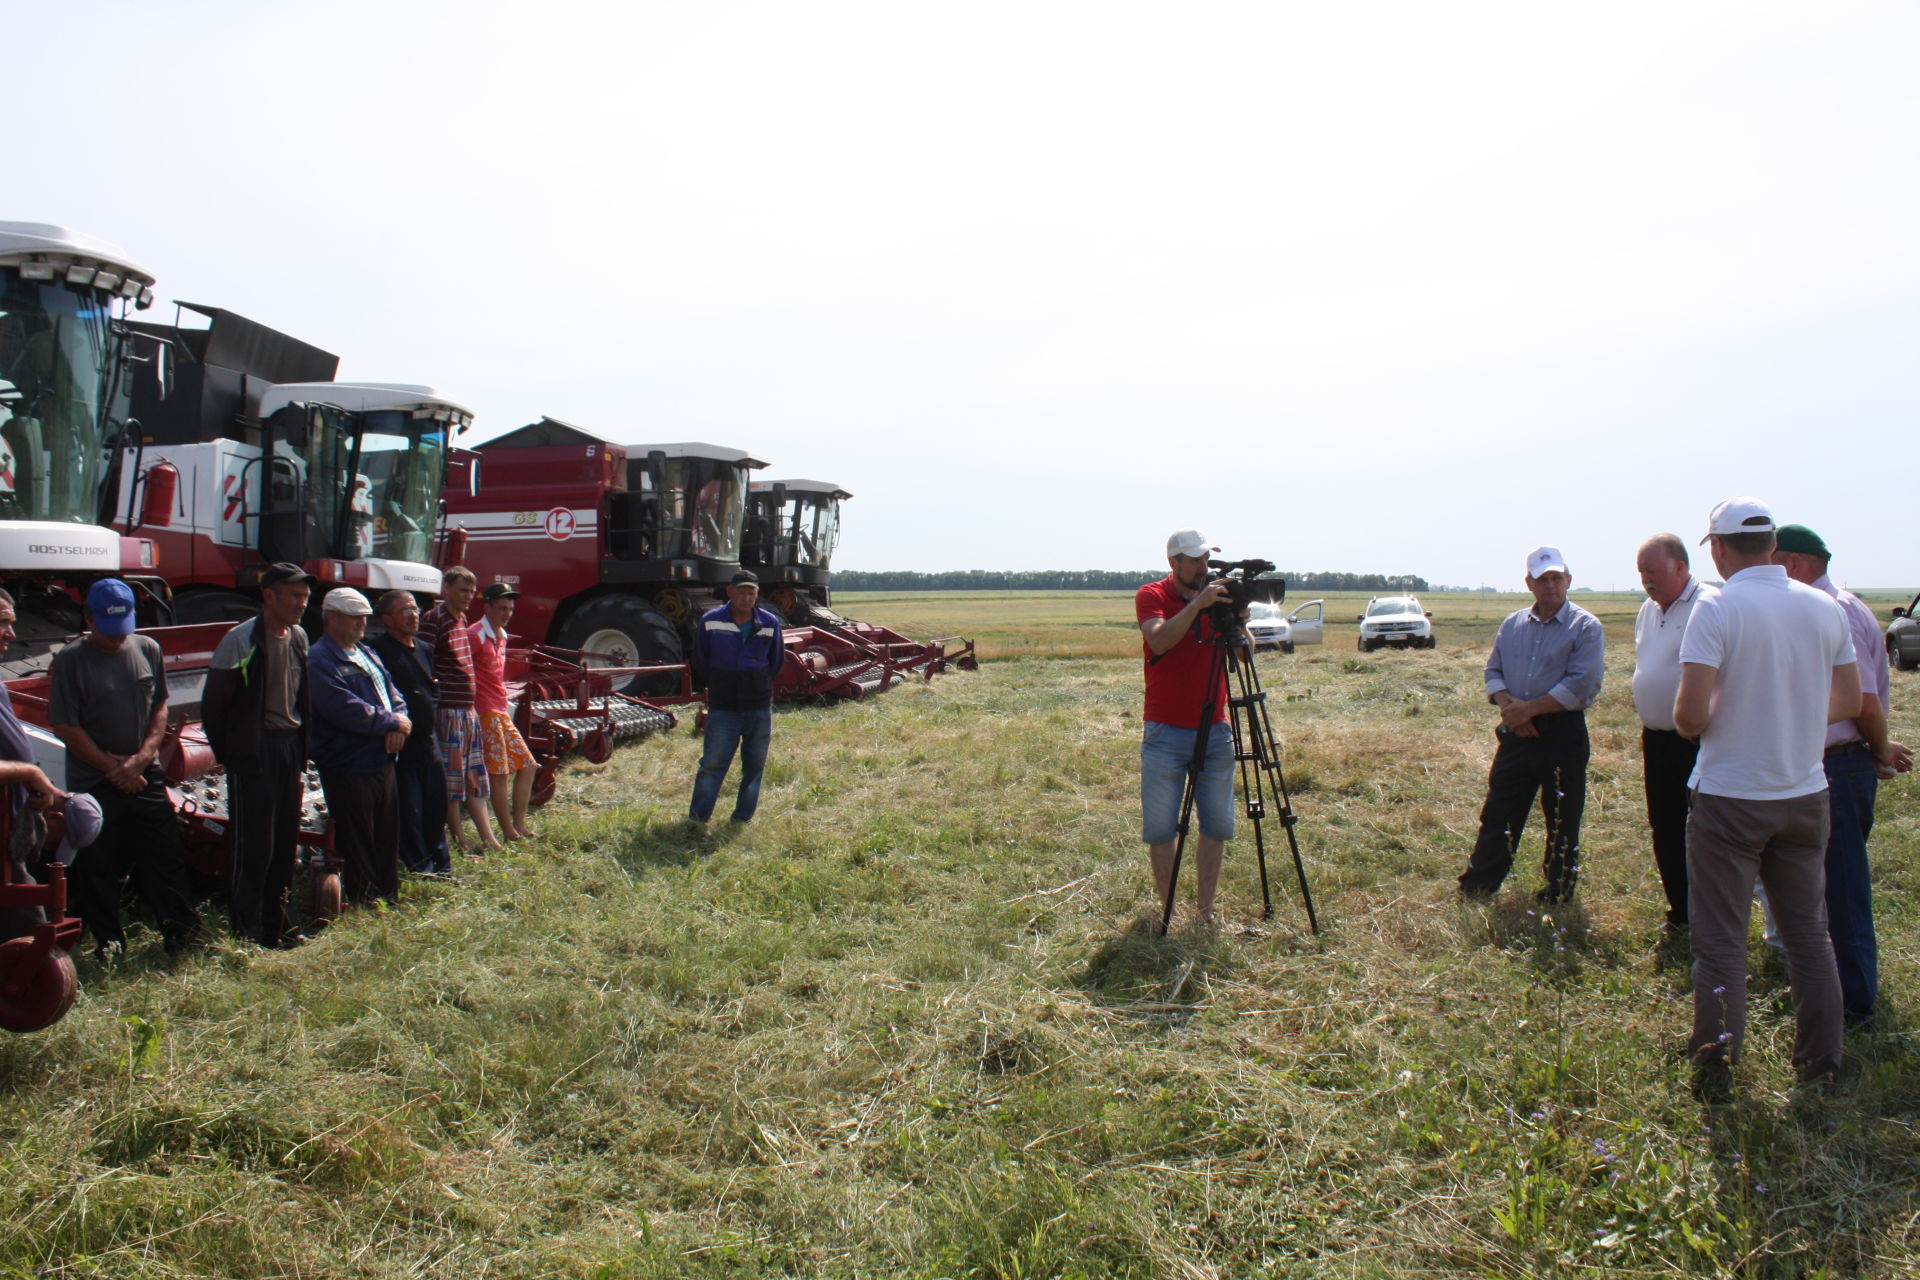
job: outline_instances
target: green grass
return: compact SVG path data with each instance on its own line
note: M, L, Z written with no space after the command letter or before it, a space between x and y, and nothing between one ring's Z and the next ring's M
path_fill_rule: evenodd
M1513 599L1436 596L1437 652L1357 654L1346 622L1322 649L1262 659L1325 934L1308 935L1277 824L1270 824L1276 915L1260 932L1150 934L1147 869L1136 831L1137 656L1125 596L1022 597L846 599L851 615L1005 643L1050 627L1102 657L1014 658L854 704L781 711L761 819L743 832L680 825L699 743L683 730L566 773L535 848L476 866L459 887L413 887L397 912L358 914L293 954L217 951L167 969L150 937L112 969L84 960L79 1005L51 1031L0 1043L0 1276L600 1277L1903 1276L1920 1264L1920 1076L1914 1036L1920 809L1909 780L1885 788L1874 842L1886 1023L1850 1043L1845 1093L1827 1104L1790 1098L1784 979L1756 942L1752 1048L1735 1106L1709 1111L1689 1099L1680 1051L1689 1020L1685 964L1657 945L1663 903L1644 841L1624 596L1596 601L1610 628L1609 687L1596 713L1582 902L1552 917L1528 916L1537 832L1509 895L1485 908L1453 902L1493 744L1478 681L1484 635ZM1221 899L1235 925L1259 924L1251 841L1232 844ZM1895 729L1913 740L1920 681L1896 675Z

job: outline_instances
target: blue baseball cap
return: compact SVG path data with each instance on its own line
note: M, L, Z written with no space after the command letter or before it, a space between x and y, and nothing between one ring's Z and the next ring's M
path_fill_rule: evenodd
M131 633L137 626L135 597L130 588L121 580L108 578L94 583L87 593L85 605L92 617L94 629L104 635L120 636Z

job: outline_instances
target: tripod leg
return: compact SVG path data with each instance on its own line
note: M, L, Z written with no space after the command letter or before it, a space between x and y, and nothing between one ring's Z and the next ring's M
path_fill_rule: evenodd
M1212 693L1224 678L1228 659L1226 649L1216 648L1210 663L1210 675L1191 754L1189 758L1172 865L1165 891L1160 932L1163 936L1169 931L1177 894L1178 875L1189 831L1199 781L1204 769L1217 703Z

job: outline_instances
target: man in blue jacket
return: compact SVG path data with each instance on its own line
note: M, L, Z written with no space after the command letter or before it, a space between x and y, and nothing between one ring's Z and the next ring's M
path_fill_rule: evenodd
M689 817L698 824L708 822L737 749L742 759L742 774L732 820L747 823L755 813L771 736L773 683L784 659L782 624L774 613L757 607L758 583L755 574L743 570L735 574L727 591L728 603L704 613L697 624L693 657L696 671L704 679L708 705L702 762L694 785Z
M349 902L366 903L377 897L397 903L399 834L393 758L404 746L411 731L405 700L376 654L362 640L373 607L357 590L344 587L329 591L323 602L324 635L309 650L309 688L312 716L310 754L320 773L333 825L334 850L344 862L344 892Z

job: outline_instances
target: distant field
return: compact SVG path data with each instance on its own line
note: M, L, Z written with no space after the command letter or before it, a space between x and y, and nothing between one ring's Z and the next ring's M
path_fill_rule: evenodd
M975 639L984 657L1131 657L1140 651L1131 591L1006 592L835 592L835 608L850 617L888 625L914 637L959 634ZM1438 593L1420 597L1433 616L1439 645L1486 648L1500 619L1531 602L1531 596L1523 593ZM1355 648L1358 618L1371 593L1291 592L1285 606L1290 610L1313 599L1326 600L1326 646ZM1632 624L1642 598L1638 593L1582 593L1570 598L1602 619L1613 642L1631 645ZM1914 596L1906 590L1863 594L1884 622L1894 604L1908 603Z

